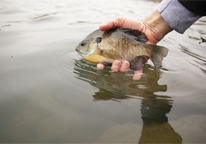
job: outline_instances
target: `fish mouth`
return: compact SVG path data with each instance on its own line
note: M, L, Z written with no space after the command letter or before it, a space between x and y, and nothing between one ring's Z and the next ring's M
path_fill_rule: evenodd
M78 48L77 46L75 50L79 53L81 53L79 49Z
M83 54L79 49L77 46L76 49L75 49L77 53L81 55L82 57Z
M75 50L78 51L79 51L78 47L77 46Z

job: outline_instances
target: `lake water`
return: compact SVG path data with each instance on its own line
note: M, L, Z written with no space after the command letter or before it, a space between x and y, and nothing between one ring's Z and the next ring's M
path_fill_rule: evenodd
M168 56L164 59L162 69L156 69L150 60L145 66L143 77L138 81L132 81L133 71L126 73L112 73L109 68L102 70L97 70L96 65L84 60L76 53L75 49L76 45L90 33L98 28L98 26L107 20L118 17L124 17L142 20L147 16L154 11L159 2L144 0L86 0L82 1L72 0L1 0L0 9L0 142L5 143L21 143L25 142L42 143L49 143L53 142L66 143L158 143L206 143L206 136L206 43L201 41L201 37L206 38L206 16L200 19L182 35L175 32L168 34L158 45L166 46L169 50Z

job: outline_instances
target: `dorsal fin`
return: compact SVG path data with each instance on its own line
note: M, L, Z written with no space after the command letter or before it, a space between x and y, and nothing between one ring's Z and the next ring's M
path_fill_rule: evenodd
M131 29L127 28L117 28L116 30L124 33L131 36L134 36L134 39L140 42L143 42L144 43L148 41L148 39L146 35L142 32L141 32L138 30Z

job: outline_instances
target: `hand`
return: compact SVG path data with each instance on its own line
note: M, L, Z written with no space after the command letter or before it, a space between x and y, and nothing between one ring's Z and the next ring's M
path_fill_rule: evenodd
M124 18L115 18L117 19L110 20L105 23L107 24L101 25L100 25L99 29L103 31L107 31L107 30L119 27L123 28L127 28L136 29L140 31L145 33L147 35L148 39L148 44L156 44L157 42L157 36L149 30L146 27L142 22L136 20ZM114 72L118 72L118 71L122 72L126 72L128 71L130 67L130 63L128 61L124 61L121 63L120 61L116 60L115 60L112 65L111 70ZM135 73L133 77L133 80L139 80L141 78L143 71L143 69L135 71ZM98 63L97 66L99 69L103 69L105 68L104 64L100 63Z
M146 34L148 39L147 44L155 44L163 38L164 36L165 35L172 30L170 27L164 20L159 13L160 12L155 11L153 14L146 18L143 22L132 19L124 18L118 18L111 20L107 21L105 24L99 26L99 29L102 31L106 31L115 28L127 28L136 29ZM130 67L130 63L127 61L123 61L122 63L120 62L121 61L115 60L112 65L111 70L115 72L119 72L118 71L122 72L126 72L128 71ZM141 78L143 71L143 69L135 71L135 75L133 76L133 80L138 80ZM105 67L105 65L101 63L98 63L97 66L100 69L104 69ZM150 58L146 57L146 61ZM164 29L162 29L162 26L164 26ZM151 18L151 22L150 20Z

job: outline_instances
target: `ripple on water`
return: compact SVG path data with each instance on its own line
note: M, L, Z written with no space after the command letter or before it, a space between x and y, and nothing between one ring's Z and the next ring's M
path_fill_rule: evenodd
M176 60L176 62L173 60L167 60L167 63L163 66L165 67L161 69L165 72L163 73L176 74L186 74L187 73L189 68L185 66L183 62L177 62Z
M47 65L48 67L49 72L53 74L53 77L55 77L61 80L66 79L71 79L72 74L73 70L74 61L72 57L74 57L75 53L68 48L68 42L63 40L64 41L60 40L61 41L54 42L47 44L43 44L45 45L41 46L41 49L38 49L38 53L42 54L43 53L44 55L42 59L42 63L45 63L42 65Z

